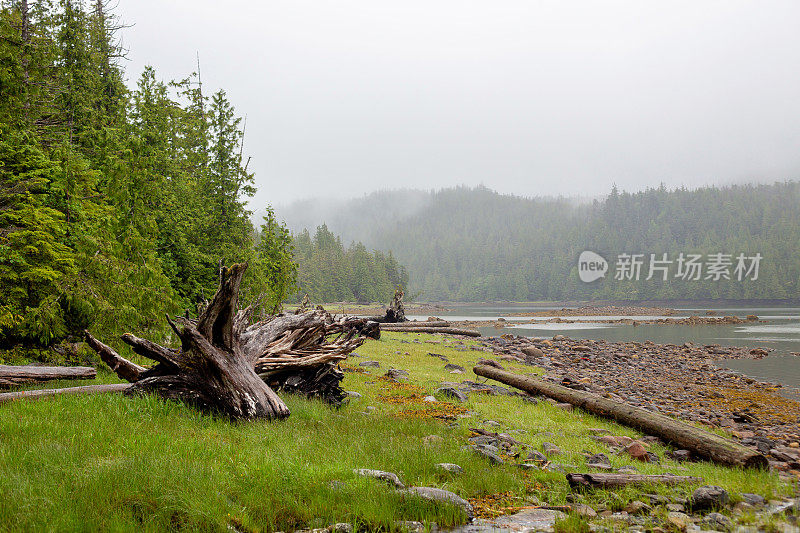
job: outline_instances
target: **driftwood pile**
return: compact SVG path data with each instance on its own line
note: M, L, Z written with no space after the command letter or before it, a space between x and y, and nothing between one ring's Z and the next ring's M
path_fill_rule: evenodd
M221 268L219 290L196 320L185 317L166 318L181 343L180 349L171 349L127 333L122 338L137 354L157 362L153 367L144 368L122 357L111 348L86 332L86 341L121 378L132 383L125 394L153 393L164 398L182 401L203 411L222 414L234 419L279 419L289 416L289 409L274 391L284 390L322 398L334 404L340 403L345 395L340 386L343 374L336 364L364 342L364 334L377 328L367 320L348 317L336 320L325 311L315 310L293 315L278 315L250 324L252 306L238 311L239 287L247 265L235 264L229 269Z

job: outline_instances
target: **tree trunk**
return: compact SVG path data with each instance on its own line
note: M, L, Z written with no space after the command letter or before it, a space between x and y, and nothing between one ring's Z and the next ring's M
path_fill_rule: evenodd
M663 415L604 398L592 393L579 391L531 377L519 375L485 365L474 366L475 374L495 380L533 394L541 394L576 406L596 415L612 419L674 443L700 456L724 465L767 468L768 460L758 452L715 434Z
M660 475L623 474L611 473L570 473L566 475L567 480L571 487L617 488L629 485L654 484L671 485L686 483L698 483L703 482L703 479L698 477L669 475L670 474Z
M389 308L387 308L384 316L378 316L370 317L369 320L381 323L404 323L409 321L405 316L403 301L404 293L402 289L398 288L396 291Z
M19 385L33 383L39 383L59 379L93 379L96 375L96 370L91 367L60 367L38 366L27 365L25 366L12 366L0 365L0 388L6 388Z
M119 356L115 351L86 332L86 341L119 376L133 383L127 394L154 393L164 398L183 401L204 411L222 414L233 419L279 419L289 416L289 410L268 383L274 387L325 398L337 404L345 396L339 385L343 375L336 365L363 342L362 330L369 327L364 319L343 319L336 321L325 311L313 311L296 315L278 315L248 326L252 306L237 312L239 287L247 265L235 264L229 269L222 267L218 291L196 320L180 317L167 320L181 341L181 348L176 350L127 334L121 338L139 355L158 362L155 366L145 369Z

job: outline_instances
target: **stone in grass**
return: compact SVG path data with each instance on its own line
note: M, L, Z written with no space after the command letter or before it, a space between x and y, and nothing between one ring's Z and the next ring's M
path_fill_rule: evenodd
M403 380L408 380L409 376L408 372L403 370L399 369L390 368L386 373L386 377L394 381Z
M701 524L716 529L726 530L730 529L734 525L730 518L717 512L711 512L702 519Z
M422 522L414 521L397 521L393 523L395 527L398 531L406 533L423 533L427 530L425 526Z
M693 511L721 508L727 506L730 501L729 493L724 489L718 486L703 486L696 489L689 500L689 505Z
M497 446L499 442L497 438L486 435L477 435L479 436L472 437L468 439L471 444L478 445L490 445Z
M593 518L597 517L597 512L591 507L585 504L578 504L571 506L571 510L575 513L586 518Z
M547 442L543 442L542 445L543 450L546 455L557 455L561 454L561 449L554 444Z
M430 396L425 396L423 399L424 402L429 403L433 403L437 402L437 400L434 396L428 395Z
M438 469L447 472L454 474L460 474L464 471L459 465L450 463L440 463L435 465Z
M470 447L476 454L480 455L489 460L489 462L496 465L503 464L503 459L496 453L497 449L495 446L482 445L480 446L472 446Z
M760 495L751 493L742 493L741 496L743 501L748 504L754 507L758 507L763 506L766 502L765 498Z
M467 515L469 519L473 519L473 510L472 506L468 501L449 491L431 487L412 487L405 490L404 493L415 496L434 501L452 504L461 508Z
M548 461L547 457L539 451L534 450L529 452L526 460L531 461L538 463L544 463Z
M461 403L465 402L469 399L466 394L453 387L441 387L435 391L435 395L440 395L448 397L456 400Z
M602 453L598 453L587 458L587 467L609 470L613 468L612 467L610 460L606 455Z
M444 369L448 371L459 371L463 372L465 370L462 366L454 364L449 363L445 365Z
M396 474L389 472L371 469L355 469L353 473L366 477L371 477L385 482L399 489L404 488L404 485Z
M629 503L624 509L628 514L633 515L649 514L652 510L652 507L638 500L634 500Z
M353 391L346 391L346 394L348 398L354 399L358 399L362 398L362 395L360 393Z
M680 531L686 531L689 527L694 525L691 517L681 512L668 512L666 518L666 523L676 529Z
M352 524L348 523L335 523L327 529L332 533L352 533L353 529Z
M364 361L359 363L360 368L361 367L370 368L380 368L380 363L376 361Z

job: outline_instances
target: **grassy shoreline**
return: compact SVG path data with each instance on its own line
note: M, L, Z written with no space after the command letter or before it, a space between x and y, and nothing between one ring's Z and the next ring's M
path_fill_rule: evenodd
M612 492L570 493L562 471L522 470L511 464L494 466L465 447L471 426L510 433L536 451L547 441L562 449L552 460L585 471L585 453L608 453L615 468L631 465L643 473L670 472L704 477L705 483L724 486L735 500L741 492L757 493L768 499L791 495L793 489L775 474L720 467L705 462L679 464L665 457L663 446L650 447L663 459L661 464L641 463L629 457L610 454L605 446L593 439L592 428L605 429L615 435L642 437L635 431L578 411L564 411L543 400L535 404L513 397L472 394L465 404L423 401L445 381L477 380L469 369L486 352L470 350L471 343L423 334L384 333L381 341L368 341L343 365L359 371L346 373L344 387L361 395L337 411L317 401L283 395L293 414L286 422L234 424L199 414L184 406L151 398L129 398L116 395L54 398L35 402L18 402L0 407L0 520L0 530L212 530L265 531L290 530L346 522L362 530L394 530L399 519L453 526L466 521L463 512L452 506L406 497L380 482L355 476L354 468L373 468L397 473L406 485L442 487L472 501L483 516L536 504L563 505L569 500L618 511L647 492L682 499L695 487L628 489ZM410 380L397 385L382 377L390 366L408 371ZM441 360L428 354L434 352L467 369L464 374L449 374ZM434 466L438 463L456 463L465 470L460 476L442 472ZM532 372L535 368L515 363L504 363L511 371ZM360 368L359 362L378 361L381 368ZM111 375L101 371L98 382L115 381Z

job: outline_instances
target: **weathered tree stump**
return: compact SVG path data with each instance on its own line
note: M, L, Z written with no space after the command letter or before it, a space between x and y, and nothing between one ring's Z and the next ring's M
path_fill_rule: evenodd
M294 315L280 315L249 325L250 307L237 312L239 287L247 265L235 264L229 269L221 268L219 289L196 321L183 317L167 320L182 343L178 351L126 333L122 338L139 355L158 362L155 366L145 369L119 356L113 349L86 333L86 341L119 376L133 383L125 394L154 393L164 398L182 401L206 412L218 413L234 419L279 419L289 416L289 410L271 386L339 402L344 395L339 385L342 374L335 365L365 341L356 325L367 326L344 319L337 322L325 311L315 311Z

